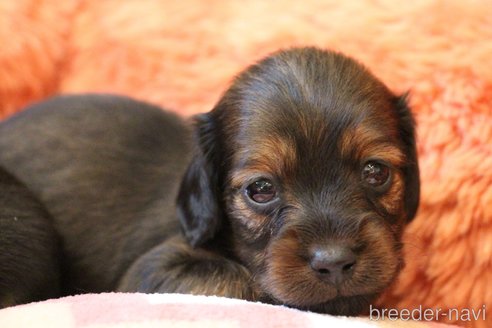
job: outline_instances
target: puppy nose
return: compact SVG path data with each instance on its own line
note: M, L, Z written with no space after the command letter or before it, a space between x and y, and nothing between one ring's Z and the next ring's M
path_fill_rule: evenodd
M328 246L324 247L317 247L313 249L310 263L311 267L318 275L322 280L330 282L335 285L338 285L348 278L351 274L356 263L356 256L350 248L342 246Z

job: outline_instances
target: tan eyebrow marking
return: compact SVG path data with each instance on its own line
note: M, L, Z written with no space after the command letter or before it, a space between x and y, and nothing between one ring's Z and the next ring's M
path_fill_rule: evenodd
M254 137L247 141L250 146L243 146L238 149L234 155L233 161L235 167L240 167L241 169L231 172L230 179L234 187L240 184L240 180L244 181L246 177L263 172L284 176L288 175L297 162L297 153L295 145L288 139L273 135L262 138Z
M362 124L353 129L347 129L342 136L340 140L340 148L342 157L347 158L354 157L359 160L371 158L377 158L382 159L395 166L400 166L405 162L406 156L397 145L397 141L393 142L389 140L387 135L363 124Z
M235 189L238 189L247 181L253 176L256 176L261 171L255 168L251 169L240 169L232 171L230 175L229 174L229 179L231 187Z

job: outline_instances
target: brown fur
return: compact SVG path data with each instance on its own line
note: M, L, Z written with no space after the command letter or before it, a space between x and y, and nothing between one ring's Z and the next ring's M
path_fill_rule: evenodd
M219 187L218 200L224 210L210 221L215 237L195 241L197 245L213 245L220 239L232 244L232 254L251 271L257 295L264 300L322 312L356 314L366 310L369 302L390 284L400 269L401 259L401 232L405 223L413 218L418 202L418 180L412 118L403 100L392 95L386 87L356 63L340 55L312 49L302 49L278 53L251 67L238 77L215 108L198 122L199 136L206 162L214 168L213 179ZM357 262L352 277L338 286L320 280L309 265L312 246L343 245L357 253ZM375 192L361 185L360 171L367 160L378 160L386 163L391 172L390 184L384 191ZM255 206L245 195L245 188L256 179L265 177L277 184L280 200L272 206ZM187 207L186 194L182 197L180 206ZM182 190L190 187L185 183Z
M366 311L371 301L383 291L397 275L401 265L401 231L414 216L419 200L419 176L415 147L413 118L403 98L394 95L361 65L343 55L312 48L299 48L275 53L240 74L212 111L196 117L192 147L187 147L188 130L175 118L151 106L122 98L85 96L52 100L0 126L0 163L16 173L47 207L63 243L65 281L64 293L117 290L125 291L209 294L263 301L326 313L353 315ZM379 186L370 185L361 175L369 162L387 168L388 178ZM259 185L272 190L270 199L260 203L251 196ZM325 268L336 254L341 254L332 267ZM177 192L177 216L174 200Z

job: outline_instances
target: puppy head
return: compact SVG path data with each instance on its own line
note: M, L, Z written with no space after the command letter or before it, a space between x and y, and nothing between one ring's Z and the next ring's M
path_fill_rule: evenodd
M415 147L413 119L403 99L395 96L361 65L343 55L311 48L304 48L279 52L254 65L238 76L231 87L211 112L197 118L195 157L184 178L178 198L178 212L185 233L192 245L221 243L232 250L232 255L250 269L265 299L304 309L341 314L357 314L394 279L401 265L400 240L402 229L414 216L418 206L419 192L419 177Z

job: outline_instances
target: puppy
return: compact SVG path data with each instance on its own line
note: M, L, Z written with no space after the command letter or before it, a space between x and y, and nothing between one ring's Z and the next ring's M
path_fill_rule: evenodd
M36 105L0 125L0 162L23 181L44 204L53 218L53 226L62 242L62 294L111 291L170 292L216 295L262 301L330 314L355 315L367 310L369 304L393 281L402 265L401 236L403 228L415 215L419 200L419 177L414 134L414 121L403 97L397 97L361 65L340 54L313 48L299 48L278 52L250 67L238 76L211 112L195 117L193 132L176 117L153 106L121 97L92 95L59 97Z

